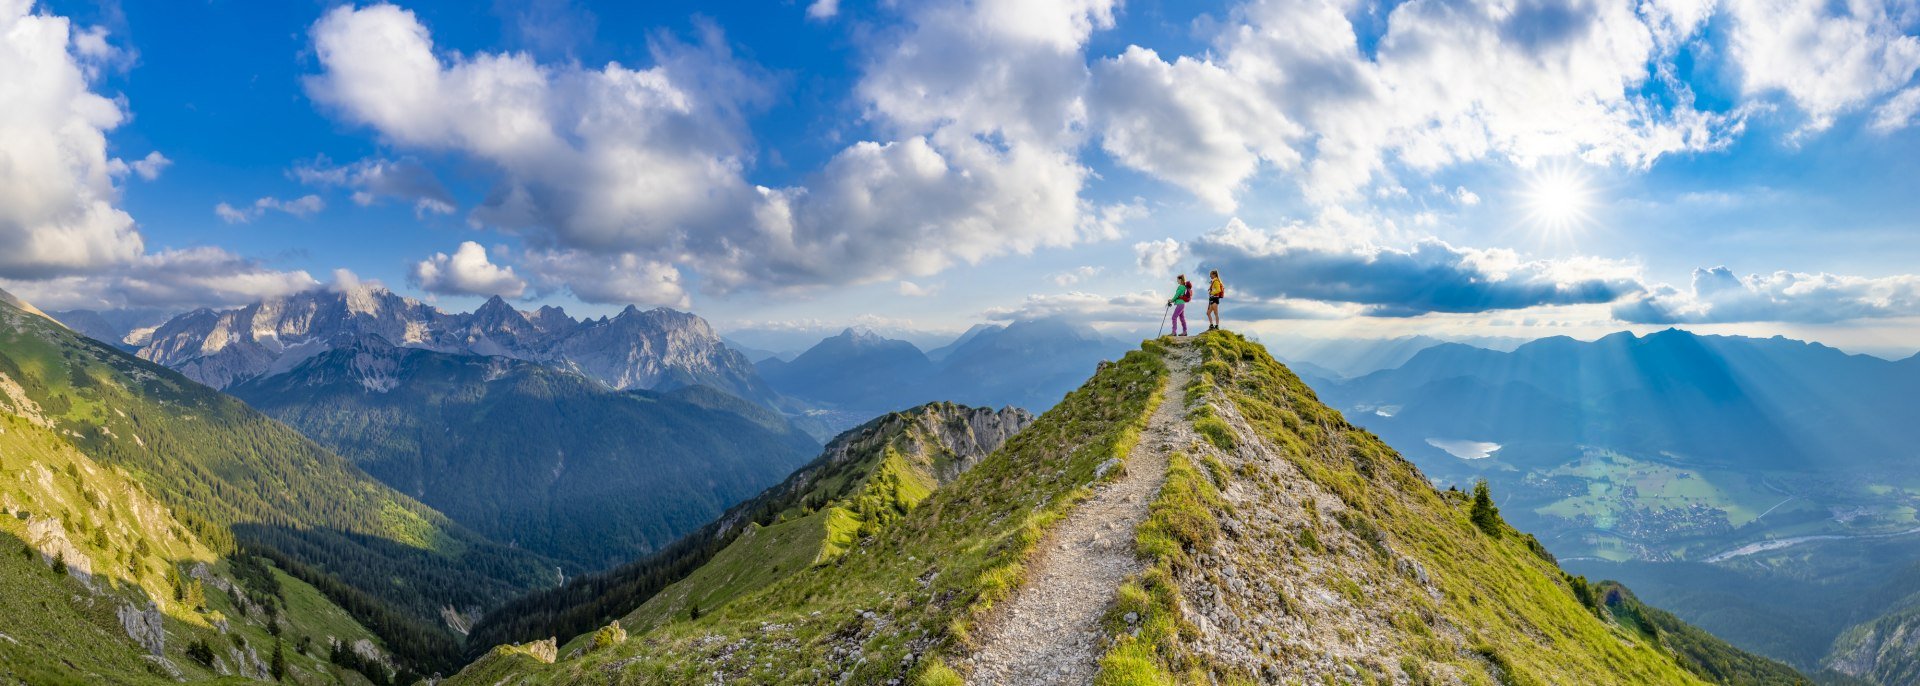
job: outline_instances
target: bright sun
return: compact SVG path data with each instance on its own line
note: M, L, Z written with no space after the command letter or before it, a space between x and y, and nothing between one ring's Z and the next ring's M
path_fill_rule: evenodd
M1568 170L1548 169L1540 172L1532 181L1526 194L1529 218L1534 223L1546 229L1563 230L1569 229L1585 222L1591 201L1591 194L1585 178Z

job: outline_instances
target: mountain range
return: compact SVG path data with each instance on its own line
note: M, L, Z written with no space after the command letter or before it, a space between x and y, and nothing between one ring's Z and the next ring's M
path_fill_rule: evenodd
M222 311L202 309L175 316L155 329L136 355L178 370L196 380L218 389L290 369L300 361L329 349L334 341L372 334L399 346L446 352L528 360L579 373L618 389L636 388L665 391L692 385L706 385L770 406L779 400L758 378L746 356L727 347L703 318L664 308L642 310L630 306L615 316L577 321L556 306L522 314L496 295L472 313L449 313L374 285L311 290Z
M885 338L868 330L848 329L824 340L791 360L764 359L756 366L769 385L780 393L854 416L867 416L938 400L990 406L1013 406L1039 412L1051 407L1076 386L1098 362L1116 357L1127 348L1126 344L1084 326L1052 321L1022 321L1004 325L977 325L951 343L926 354L908 341Z
M239 383L227 392L351 459L370 474L490 538L567 562L575 573L604 569L660 548L788 474L817 451L820 445L774 412L702 386L684 386L674 391L618 390L574 372L509 357L453 354L394 346L378 336L329 341L324 352L305 358L288 371Z

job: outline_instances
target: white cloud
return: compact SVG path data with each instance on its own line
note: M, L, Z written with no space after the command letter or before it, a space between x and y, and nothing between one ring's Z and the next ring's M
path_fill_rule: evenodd
M1392 162L1421 171L1485 158L1504 158L1526 167L1546 157L1577 156L1593 163L1644 167L1667 153L1723 148L1741 129L1742 115L1700 112L1686 87L1649 71L1648 64L1662 57L1655 35L1628 0L1589 0L1569 5L1539 0L1495 4L1412 0L1392 7L1374 55L1362 53L1346 3L1329 0L1255 0L1235 10L1219 30L1207 55L1167 58L1137 47L1098 65L1098 99L1101 142L1121 163L1187 188L1216 210L1232 210L1234 192L1261 168L1302 169L1308 199L1324 204L1353 199ZM1661 3L1674 18L1683 13L1676 3Z
M1873 130L1880 133L1889 133L1913 124L1920 115L1920 86L1912 86L1889 99L1874 111L1874 117L1870 125Z
M0 2L0 93L5 93L6 106L0 108L0 182L0 246L0 278L34 278L91 271L131 263L144 253L144 244L131 216L115 206L119 195L114 172L126 163L108 156L106 134L127 120L119 102L91 91L91 81L103 61L112 55L99 31L75 30L65 17L32 13L33 2Z
M839 13L839 0L815 0L806 7L806 15L809 19L824 20L832 18Z
M110 160L109 165L110 172L116 176L122 176L129 173L135 174L143 180L150 181L156 180L165 168L171 166L172 161L157 151L151 151L143 158L130 162L118 159Z
M473 241L464 241L452 255L437 253L415 264L410 275L411 282L432 293L447 295L501 296L508 298L517 298L524 294L528 284L516 275L511 267L492 264L485 246Z
M63 276L29 281L3 281L6 289L20 294L37 305L54 309L183 308L207 306L232 306L311 289L321 284L305 271L278 271L218 248L204 247L146 253L129 262L95 274Z
M260 198L250 205L237 208L225 202L217 203L213 213L227 224L248 223L260 217L270 210L280 211L296 217L305 218L325 209L325 201L317 195L311 194L290 200L283 200L269 196Z
M680 272L671 264L650 261L633 254L603 254L562 250L530 250L525 253L521 266L547 289L563 288L584 302L600 304L662 306L685 310L690 308L691 300L683 286Z
M940 289L938 285L930 286L925 286L909 281L903 280L898 282L897 287L897 291L899 295L907 297L927 297L936 294Z
M1450 196L1454 201L1461 205L1470 207L1478 205L1481 200L1480 196L1467 188L1461 186L1456 188Z
M1049 279L1056 285L1064 287L1077 284L1097 276L1104 271L1102 267L1092 266L1082 266L1074 269L1050 275Z
M318 283L305 271L280 271L214 247L149 251L131 216L117 206L121 189L115 183L131 174L148 181L156 178L172 162L155 150L131 162L108 155L107 134L128 119L122 101L93 92L93 81L105 70L123 70L133 62L133 52L111 45L104 27L75 28L65 17L33 13L34 2L0 0L0 90L6 106L0 106L0 247L0 283L38 304L53 308L185 307L233 304L309 288Z
M1078 197L1087 173L1074 152L1083 135L1085 69L1081 47L1092 30L1112 24L1110 3L1021 3L1002 1L966 5L938 2L906 8L909 29L894 44L881 48L858 89L870 121L896 139L854 143L794 188L764 188L745 180L755 152L743 113L767 100L766 76L734 58L717 29L707 25L697 46L658 36L650 44L654 67L637 70L613 63L595 71L575 64L540 64L525 54L438 55L427 31L410 12L388 5L335 8L312 27L312 40L324 71L306 81L309 94L345 119L372 127L396 147L463 153L499 170L498 184L470 219L523 234L535 248L629 257L662 267L694 266L708 289L785 288L872 282L930 275L956 264L1115 235L1127 211L1095 207Z
M369 158L344 166L334 166L324 157L296 166L288 173L304 184L323 187L343 187L351 190L353 202L361 207L370 206L383 199L394 199L413 205L417 217L429 214L451 214L456 211L454 197L433 172L417 160L406 158L395 160Z
M1614 317L1627 322L1655 324L1757 322L1824 323L1870 318L1920 316L1920 275L1900 275L1878 278L1779 271L1774 273L1739 276L1726 267L1695 270L1690 290L1683 291L1663 284L1643 296L1615 305Z
M1784 93L1807 114L1806 130L1817 131L1829 127L1836 115L1859 107L1908 83L1920 66L1920 37L1903 34L1899 18L1889 13L1895 6L1876 0L1726 0L1731 23L1727 52L1740 69L1742 90L1750 96L1773 92Z
M1134 245L1136 256L1136 266L1143 273L1158 276L1171 275L1185 256L1185 247L1181 242L1171 238L1159 239L1161 240L1139 242Z

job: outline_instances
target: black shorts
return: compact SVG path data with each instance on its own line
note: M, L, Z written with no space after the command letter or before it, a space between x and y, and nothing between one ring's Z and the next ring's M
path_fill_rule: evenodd
M1221 300L1221 296L1209 296L1208 300L1209 304L1219 304Z

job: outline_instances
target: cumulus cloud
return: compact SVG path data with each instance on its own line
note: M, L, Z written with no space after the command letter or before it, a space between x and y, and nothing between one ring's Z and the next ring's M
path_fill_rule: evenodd
M1486 158L1504 158L1525 166L1550 156L1578 156L1592 163L1644 167L1665 154L1721 148L1742 129L1743 114L1699 112L1687 87L1648 67L1666 57L1655 30L1628 0L1590 0L1565 3L1531 0L1508 4L1414 0L1393 6L1372 55L1362 50L1346 4L1332 0L1255 0L1231 12L1204 55L1167 58L1139 46L1098 63L1094 88L1101 145L1121 163L1186 188L1216 210L1232 210L1235 191L1262 168L1299 169L1309 199L1328 204L1357 197L1392 161L1421 171ZM1661 32L1695 31L1695 11L1663 1Z
M232 306L311 289L321 284L305 271L280 271L212 246L145 253L131 261L96 274L70 275L27 281L1 281L7 290L17 293L39 306L55 309L182 308L206 306Z
M927 297L936 294L939 290L939 286L936 285L930 286L918 284L911 281L902 280L898 282L896 291L899 295L907 297Z
M881 45L857 90L868 120L892 139L854 142L795 187L767 188L746 181L756 151L744 114L768 101L767 75L734 56L717 28L707 25L692 45L658 34L649 43L652 68L539 63L526 54L440 54L415 15L392 5L335 8L310 29L322 72L306 80L310 95L346 120L368 126L399 148L452 152L485 162L499 174L496 186L470 219L521 234L541 250L629 257L665 269L694 268L709 289L786 288L873 282L929 275L957 263L1114 236L1132 209L1094 206L1079 195L1087 174L1075 151L1084 137L1085 41L1092 31L1113 23L1110 2L928 2L903 8L907 25L896 42Z
M360 206L370 206L383 199L391 199L412 205L417 217L429 214L452 214L456 209L454 197L433 172L417 160L410 158L395 160L369 158L344 166L334 166L324 156L311 162L295 166L289 173L303 184L322 187L342 187L350 190L353 201Z
M1172 274L1177 269L1185 254L1185 245L1171 237L1159 240L1139 242L1134 245L1136 256L1136 266L1142 273L1161 276Z
M303 218L322 211L326 206L324 200L316 195L309 194L292 200L283 200L273 197L261 197L250 205L236 207L224 202L216 204L213 213L227 224L248 223L264 215L267 211L272 210Z
M839 0L814 0L806 7L806 15L809 19L820 20L830 19L839 13Z
M486 248L474 241L464 241L453 254L437 253L415 264L410 274L412 284L430 292L445 295L499 296L518 299L527 289L527 283L516 275L511 267L493 264Z
M1409 247L1392 247L1299 225L1263 232L1236 219L1187 245L1204 269L1219 269L1238 293L1260 298L1286 298L1361 305L1373 316L1412 316L1429 313L1473 313L1551 305L1609 303L1642 290L1636 265L1603 259L1529 260L1510 250L1462 248L1431 238L1416 241Z
M1092 266L1082 266L1074 269L1049 275L1049 279L1056 285L1064 287L1077 284L1097 276L1104 271L1102 267Z
M146 181L152 181L157 179L165 168L171 166L172 161L157 151L151 151L146 157L130 162L117 159L109 161L109 166L111 173L117 176L131 173Z
M1737 275L1725 266L1695 270L1690 288L1685 291L1664 285L1614 307L1614 316L1622 321L1653 324L1755 322L1829 323L1855 319L1920 315L1920 276L1902 275L1878 278L1779 271L1771 274Z
M531 250L526 252L521 262L523 268L545 289L565 289L584 302L600 304L634 304L689 309L691 300L682 283L680 272L671 264L651 261L630 253L605 254L563 250Z
M1912 125L1920 115L1920 86L1913 86L1902 91L1875 109L1870 126L1874 131L1885 134Z
M33 13L34 2L0 1L0 91L6 104L0 107L0 247L0 284L36 303L51 308L185 307L232 304L313 287L317 282L304 271L280 271L214 247L149 251L131 216L117 206L120 192L117 182L131 175L152 181L172 162L156 151L130 162L108 154L107 135L129 117L122 100L93 92L94 82L103 71L123 69L134 59L131 52L113 45L103 27L75 27L63 16Z
M91 91L93 77L113 53L98 30L76 30L65 17L33 13L33 2L0 2L0 92L6 93L6 105L0 108L0 192L0 250L0 278L34 278L89 271L133 262L144 253L144 244L131 216L115 206L119 193L114 179L125 163L108 155L106 135L128 118L119 102Z
M1727 51L1740 68L1742 90L1749 95L1781 92L1807 114L1806 129L1815 131L1829 127L1837 114L1858 108L1907 84L1920 67L1920 37L1904 34L1900 24L1902 18L1892 13L1899 4L1867 0L1828 2L1821 0L1727 0L1727 10L1731 20ZM1893 125L1893 119L1884 117L1874 125Z

